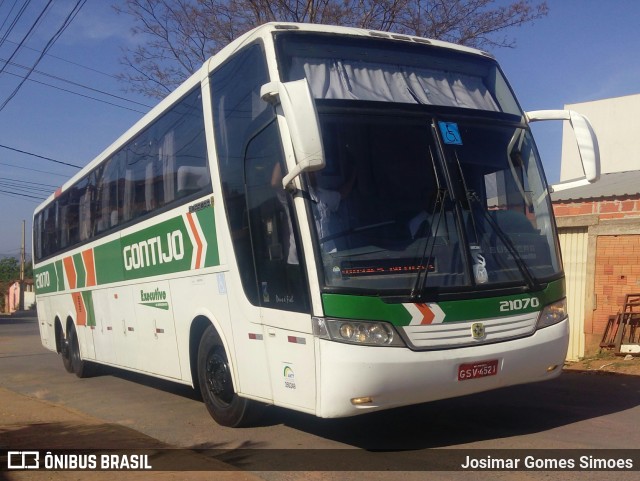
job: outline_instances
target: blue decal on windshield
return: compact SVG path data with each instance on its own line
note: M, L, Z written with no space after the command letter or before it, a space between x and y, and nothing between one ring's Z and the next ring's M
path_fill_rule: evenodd
M457 123L453 122L443 122L438 122L444 143L454 145L463 145L461 137L459 131Z

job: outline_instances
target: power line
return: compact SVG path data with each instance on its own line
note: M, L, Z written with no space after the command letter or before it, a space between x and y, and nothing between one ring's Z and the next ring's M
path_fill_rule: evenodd
M34 196L26 194L9 191L3 190L0 189L0 193L8 195L10 195L28 198L39 200L41 200L41 201L46 199L46 197Z
M24 13L31 2L31 0L27 0L29 1L24 2L19 11L13 20L9 27L0 40L0 45L2 45L6 40L7 42L7 38ZM12 6L7 17L0 28L4 28L4 26L10 17L12 12L15 7L17 0L16 0Z
M2 162L0 162L0 165L3 165L19 169L21 169L51 175L65 178L69 178L69 176L64 174L60 174L48 171L30 168Z
M120 96L76 82L39 70L34 69L33 72L34 73L53 79L95 92L121 100L149 108L151 108L151 106L140 102L128 99L124 97ZM20 64L6 61L10 65L24 70L28 70L31 68ZM38 82L44 85L56 88L55 86L42 82ZM0 62L5 60L0 58ZM28 79L32 81L34 79Z
M99 70L80 63L75 62L65 58L48 53L45 54L49 58L53 58L69 64L74 65L101 75L109 77L117 80L118 78L116 75ZM39 53L42 53L42 51L25 45L21 48ZM17 43L7 39L5 42L17 45Z
M28 155L35 157L52 162L72 167L80 169L83 167L78 165L61 161L44 156L36 154L15 148L0 144L0 147L13 151Z
M7 62L11 61L17 54L20 49L27 39L31 34L45 14L48 10L53 0L49 0L45 7L40 13L25 35L14 50ZM0 70L0 74L4 71L8 63L5 63ZM15 21L14 22L10 28L13 28L15 25ZM16 20L17 21L18 16Z
M16 189L22 192L37 193L47 193L47 194L51 192L51 187L47 187L34 185L29 185L28 183L21 181L8 181L0 180L0 186L7 188Z
M19 182L29 184L37 185L47 187L54 188L54 189L58 187L57 185L54 185L36 182L30 181L25 181L25 180L6 177L4 177L0 182L6 181L7 182Z
M25 80L52 88L81 97L96 101L120 108L142 114L148 113L143 111L121 105L101 99L70 90L40 81L29 78ZM9 72L5 72L5 74L16 76L22 78L22 77L16 74Z
M47 43L41 54L33 65L31 69L19 84L0 107L1 112L6 106L15 96L44 56L75 18L81 9L85 4L87 0L79 0L64 21L62 25L51 38ZM50 1L45 8L46 11L52 0ZM6 62L3 68L6 67ZM8 60L11 61L12 57Z

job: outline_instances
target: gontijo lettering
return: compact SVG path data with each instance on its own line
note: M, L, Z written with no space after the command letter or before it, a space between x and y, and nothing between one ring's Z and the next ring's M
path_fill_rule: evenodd
M165 243L160 235L131 245L123 247L124 268L128 271L170 262L177 260L181 260L184 256L184 242L181 230L176 230L167 234Z

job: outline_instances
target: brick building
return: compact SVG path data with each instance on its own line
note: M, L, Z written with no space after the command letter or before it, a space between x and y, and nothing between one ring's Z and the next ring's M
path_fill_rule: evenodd
M577 358L597 352L609 315L615 315L622 307L626 294L640 293L640 171L605 173L596 184L554 192L552 197L560 238L566 274L570 315L578 322L582 317L583 326L573 325L573 354L568 358Z

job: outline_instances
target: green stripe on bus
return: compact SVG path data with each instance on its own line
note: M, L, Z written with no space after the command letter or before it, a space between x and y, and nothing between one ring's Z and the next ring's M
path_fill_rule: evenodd
M190 270L196 254L184 216L179 215L165 221L130 234L93 247L96 281L96 285L103 285L112 283L186 271ZM206 243L206 252L203 267L219 266L220 261L215 220L213 207L208 207L195 213ZM65 291L63 261L59 260L36 268L34 274L36 278L36 292L41 294ZM76 287L80 289L87 286L87 271L81 252L71 255L77 276Z
M107 284L120 281L124 278L122 264L122 256L120 246L120 239L116 240L94 247L94 260L96 268L96 281L98 285Z
M58 291L65 291L64 276L63 264L62 260L59 260L54 263L54 268L56 275L56 284L57 282L56 289Z
M182 216L178 216L156 225L139 231L121 238L120 243L122 248L121 259L125 280L136 279L190 270L191 266L193 248L186 225Z
M87 326L96 326L96 322L95 313L92 296L92 291L88 290L82 292L82 297L84 302L85 308L87 315Z
M35 290L37 294L41 294L55 292L59 291L59 283L56 271L56 264L53 263L34 269Z
M544 290L530 293L479 299L474 299L458 301L446 301L437 303L446 315L444 322L454 322L499 317L507 315L524 314L540 311L546 305L564 297L564 284L562 280L550 282ZM525 301L515 304L521 308L513 309L513 301ZM535 297L539 302L526 301Z
M397 325L408 325L412 318L411 315L402 304L392 304L386 303L377 297L360 296L336 294L323 294L322 298L326 317L332 317L350 319L372 320L387 321Z
M438 305L445 315L444 322L456 322L500 317L517 314L523 314L540 311L544 306L565 297L564 279L550 282L545 289L541 291L530 293L485 298L439 302ZM386 321L398 326L405 326L411 322L412 316L402 303L388 304L377 297L347 295L337 294L322 294L325 316L330 317L353 319ZM536 298L540 302L517 302L523 308L511 309L510 301L521 301Z
M76 272L77 280L76 280L78 289L86 286L86 271L81 253L75 253L72 257Z
M216 230L215 217L213 208L211 207L196 212L196 215L200 224L202 231L207 243L207 248L204 265L206 267L215 266L220 264Z

